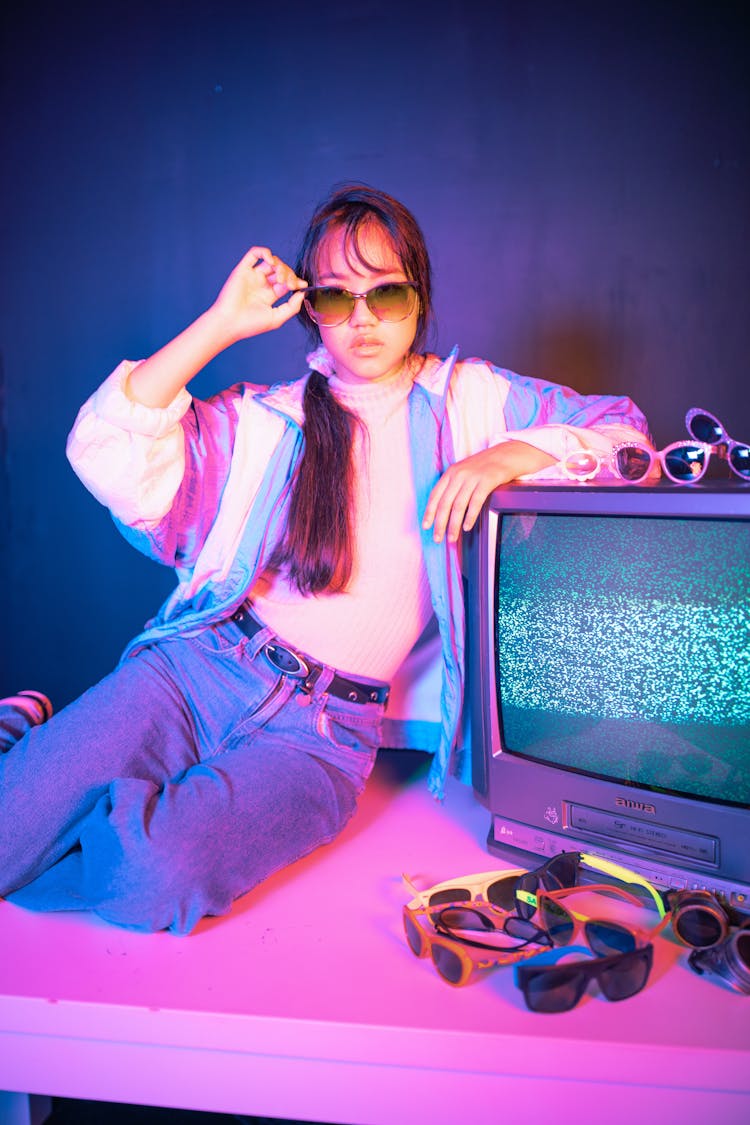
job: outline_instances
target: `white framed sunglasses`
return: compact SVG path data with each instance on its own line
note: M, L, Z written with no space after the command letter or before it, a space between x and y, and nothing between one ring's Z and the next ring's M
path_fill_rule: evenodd
M730 438L721 422L710 412L701 408L692 408L686 414L686 426L692 438L675 442L658 451L639 441L622 442L615 446L609 455L602 455L594 450L582 449L572 451L561 462L562 470L569 479L584 481L594 479L605 466L610 468L618 478L627 483L638 483L647 479L657 463L667 478L678 484L689 484L701 481L713 455L727 461L732 472L743 481L750 482L750 446Z

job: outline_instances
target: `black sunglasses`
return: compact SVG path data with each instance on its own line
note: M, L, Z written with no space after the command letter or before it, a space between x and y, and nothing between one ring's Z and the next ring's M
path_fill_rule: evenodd
M553 954L542 953L526 964L515 966L515 982L521 990L527 1007L533 1012L556 1013L568 1011L576 1006L592 981L596 981L603 995L610 1001L623 1000L639 993L648 981L653 962L653 945L649 943L641 947L606 956L598 956L593 959L555 964L541 964L553 957L559 957L567 951L557 951ZM596 937L590 934L586 934L592 950L596 953Z

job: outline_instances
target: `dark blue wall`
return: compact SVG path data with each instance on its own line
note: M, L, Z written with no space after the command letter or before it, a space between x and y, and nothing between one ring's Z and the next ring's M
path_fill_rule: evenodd
M335 180L362 178L403 198L421 220L432 248L437 277L438 345L581 388L630 393L646 411L659 445L683 436L683 413L694 404L714 409L738 438L750 438L750 411L745 388L748 347L748 127L747 40L740 8L724 3L407 3L155 3L27 4L3 16L2 173L3 262L0 391L0 521L3 607L0 693L41 686L60 706L109 669L123 645L173 586L172 575L132 552L66 465L64 439L81 402L122 356L145 356L206 306L246 246L260 241L290 256L312 207ZM292 324L280 334L236 346L196 381L199 394L245 376L259 381L291 377L303 371L303 333Z

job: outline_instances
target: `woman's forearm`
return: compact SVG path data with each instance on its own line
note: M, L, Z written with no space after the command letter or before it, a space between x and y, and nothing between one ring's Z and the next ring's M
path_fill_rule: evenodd
M133 371L125 387L128 396L147 406L164 408L170 404L181 389L218 354L237 341L279 328L300 311L306 283L266 247L253 246L230 274L215 302L187 328Z
M212 306L171 341L134 369L126 381L125 390L130 398L147 406L166 408L184 386L214 358L234 341L227 324L219 312Z

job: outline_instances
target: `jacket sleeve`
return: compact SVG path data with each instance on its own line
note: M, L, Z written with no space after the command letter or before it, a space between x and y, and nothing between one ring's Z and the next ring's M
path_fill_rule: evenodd
M214 520L229 471L241 389L234 388L206 402L195 400L185 389L164 409L145 406L129 398L123 385L136 364L125 360L81 408L67 442L67 455L76 474L97 499L109 509L122 534L142 552L164 564L179 568L193 565Z
M464 366L463 378L471 381L473 396L478 394L483 397L484 429L483 441L477 431L469 434L466 415L458 421L461 455L507 440L521 440L551 455L557 463L523 479L564 477L558 463L570 452L581 449L592 449L606 457L617 442L635 440L650 442L646 418L632 400L623 396L583 395L569 387L517 374L478 360L468 360Z

